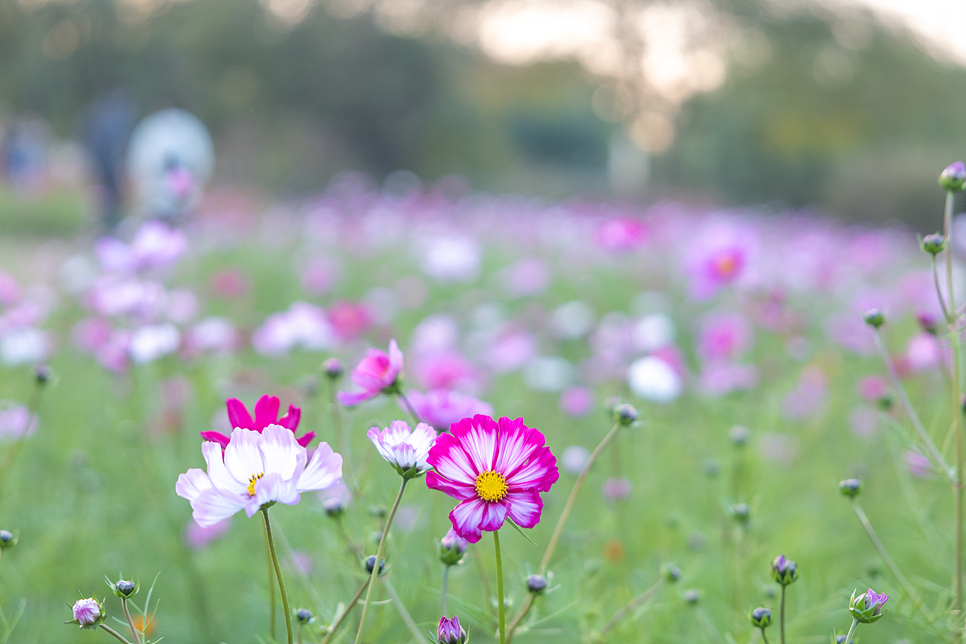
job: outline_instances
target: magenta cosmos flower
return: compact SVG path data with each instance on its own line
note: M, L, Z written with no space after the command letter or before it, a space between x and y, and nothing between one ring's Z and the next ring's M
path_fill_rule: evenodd
M263 395L256 403L254 410L255 414L254 420L241 400L229 398L226 403L230 424L233 429L238 428L251 430L260 433L268 426L276 424L295 432L299 425L301 414L301 408L290 405L287 413L279 419L280 400L275 396ZM224 449L229 443L230 437L218 431L204 431L199 434L207 441L218 442ZM310 431L297 439L298 445L305 447L313 440L316 435L314 431Z
M389 354L375 349L368 349L366 355L352 371L351 379L363 391L355 392L338 392L338 399L341 404L348 407L355 406L382 393L393 393L398 387L398 379L403 369L403 354L393 338L389 344Z
M427 475L427 487L441 491L461 501L449 515L454 530L461 537L472 543L479 542L483 530L497 531L508 517L522 528L532 528L539 522L543 502L538 492L547 492L559 477L555 458L547 446L542 433L524 425L522 419L501 418L498 422L487 416L477 415L452 424L451 434L441 434L429 454L428 463L436 469Z

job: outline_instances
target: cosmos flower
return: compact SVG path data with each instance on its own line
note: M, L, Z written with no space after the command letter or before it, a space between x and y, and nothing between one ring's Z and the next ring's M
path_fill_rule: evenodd
M73 623L78 625L82 628L89 628L96 627L102 620L102 611L99 603L94 597L78 599L72 607L73 621L68 623Z
M198 468L193 468L180 475L176 487L176 493L190 502L194 519L201 527L209 527L233 515L243 509L250 518L265 505L276 503L291 505L298 503L302 492L329 488L340 481L342 474L342 457L334 452L327 443L321 443L309 460L306 449L297 443L290 429L275 424L267 426L261 433L243 428L234 429L228 446L223 450L218 442L206 441L201 448L207 464L207 472Z
M260 433L270 425L279 425L290 430L294 434L299 424L301 416L301 408L290 405L287 413L279 419L280 400L275 396L263 395L256 403L254 409L255 413L254 420L241 400L229 398L226 402L231 429L239 428L251 430ZM229 436L217 431L204 431L199 434L207 441L217 442L224 448L228 446L230 440ZM317 436L313 430L296 439L299 445L305 447Z
M438 625L437 636L437 642L440 644L462 644L466 641L467 637L465 630L461 627L458 616L454 616L453 618L441 617Z
M409 478L418 477L430 469L427 459L429 452L436 440L437 435L435 429L426 423L419 423L412 431L406 421L396 420L381 431L376 427L372 427L367 433L368 437L385 460L392 464L400 475Z
M369 349L366 355L352 371L351 380L363 390L359 392L338 392L338 399L341 404L348 407L355 406L380 394L392 392L398 385L398 380L403 368L403 354L394 339L390 341L388 354L376 349Z
M443 492L461 501L449 515L455 533L472 543L478 542L484 530L497 531L508 518L522 528L533 528L539 521L543 503L539 493L548 491L558 478L556 459L546 446L543 434L525 425L521 419L511 420L505 417L495 421L487 416L477 415L452 425L451 434L441 434L429 453L428 462L435 469L427 475L427 486Z
M477 414L490 415L494 412L492 406L488 403L471 396L446 389L434 389L424 394L418 391L411 391L407 393L407 397L417 417L428 423L440 431L447 431L453 423Z

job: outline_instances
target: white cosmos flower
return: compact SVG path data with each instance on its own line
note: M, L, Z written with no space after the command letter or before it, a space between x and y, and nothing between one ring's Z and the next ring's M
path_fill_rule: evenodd
M649 356L635 360L628 369L627 374L628 385L633 393L643 399L655 403L670 403L681 395L684 385L682 378L666 361L654 356Z
M401 420L391 421L390 426L381 431L375 426L366 433L383 458L395 467L398 473L407 478L413 478L421 475L432 468L427 463L429 451L435 443L437 436L436 429L425 423L418 423L412 431L407 422Z
M267 426L261 433L236 427L232 432L230 442L223 452L221 447L217 442L206 441L201 448L209 471L193 468L180 475L176 487L176 493L190 502L194 520L202 527L211 526L243 509L250 518L264 505L276 502L294 506L299 501L301 492L326 489L338 483L342 476L342 457L333 451L327 443L321 443L309 461L306 449L298 444L292 431L275 424Z

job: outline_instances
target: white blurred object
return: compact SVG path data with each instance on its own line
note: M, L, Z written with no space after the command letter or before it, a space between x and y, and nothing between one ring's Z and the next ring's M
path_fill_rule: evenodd
M595 320L595 314L593 308L588 304L579 300L573 300L555 309L551 315L551 325L557 337L566 340L578 339L586 335L593 327Z
M133 130L128 151L127 171L133 186L139 209L143 214L171 219L180 218L197 206L203 194L205 185L211 178L214 166L214 146L208 130L198 118L181 109L171 108L149 115Z
M635 349L645 352L652 352L673 342L676 332L673 320L665 314L658 313L644 316L633 326L632 336Z
M681 395L684 383L680 375L666 362L658 357L648 356L634 361L630 366L627 373L628 384L633 393L643 399L655 403L669 403Z

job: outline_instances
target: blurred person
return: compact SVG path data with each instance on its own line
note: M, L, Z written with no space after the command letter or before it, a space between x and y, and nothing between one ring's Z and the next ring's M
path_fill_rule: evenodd
M47 123L38 117L25 117L14 120L0 139L0 164L15 190L36 190L42 185L46 172L46 166L48 139Z
M99 185L101 210L101 226L108 231L113 230L121 221L124 179L122 160L137 114L136 106L125 90L119 88L93 102L83 116L80 128L82 141L90 156L94 172Z

